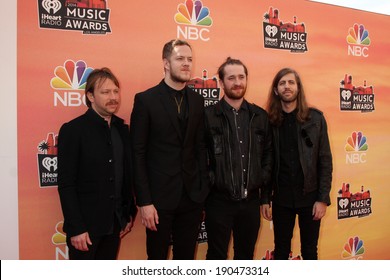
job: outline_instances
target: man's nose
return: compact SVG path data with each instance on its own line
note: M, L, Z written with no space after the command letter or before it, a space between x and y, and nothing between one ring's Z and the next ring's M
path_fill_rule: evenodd
M236 85L241 85L242 82L240 78L235 78L233 82L235 86Z
M110 91L109 95L110 99L117 99L118 93L114 92L115 91Z

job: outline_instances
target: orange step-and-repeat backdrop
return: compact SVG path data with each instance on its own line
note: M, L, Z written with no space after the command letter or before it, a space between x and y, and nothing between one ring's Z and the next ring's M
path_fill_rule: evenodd
M86 110L83 90L86 78L92 69L107 66L120 78L122 93L122 104L118 115L128 122L132 108L134 95L158 83L163 77L161 54L163 44L173 38L188 40L193 46L194 65L192 85L198 93L204 96L207 104L212 104L222 96L216 76L217 67L229 56L240 59L249 67L249 82L246 99L263 107L273 76L282 67L293 67L301 74L310 104L322 110L327 118L334 161L334 176L331 194L332 203L323 219L319 245L319 258L324 259L389 259L390 209L389 167L390 117L390 38L387 34L390 27L390 17L382 15L308 1L258 0L237 1L221 0L118 1L114 0L39 0L35 1L18 1L17 29L18 76L18 162L20 259L66 259L68 255L62 225L63 219L57 191L57 167L56 144L59 128L65 122L81 114ZM145 231L138 218L132 232L123 239L119 259L145 259ZM268 258L273 248L272 223L263 220L255 254L256 259ZM207 233L202 226L199 236L198 259L204 259L207 248ZM299 232L295 230L292 258L300 257Z

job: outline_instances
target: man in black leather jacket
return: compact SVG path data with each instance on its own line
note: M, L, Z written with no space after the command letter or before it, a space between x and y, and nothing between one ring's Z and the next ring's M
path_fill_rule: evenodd
M273 220L275 249L274 254L274 259L288 259L291 251L291 241L297 214L299 218L299 222L301 245L301 252L303 259L318 259L317 248L321 218L325 215L327 206L331 204L329 194L331 188L332 174L332 158L327 131L327 125L322 112L313 108L308 108L301 79L295 70L288 68L284 68L277 73L273 81L269 95L267 108L273 129L274 151L275 162L273 176L273 188L268 189L264 194L264 199L269 200L262 207L262 215L269 220ZM272 200L272 214L270 206L270 200Z
M272 162L272 150L271 130L266 111L256 105L248 103L244 98L247 80L247 67L239 60L228 58L220 67L218 71L221 85L225 94L221 101L214 105L206 108L206 130L209 155L209 163L212 185L210 194L206 203L206 227L208 234L208 244L207 259L227 259L227 253L231 234L233 230L234 248L234 259L253 259L254 249L260 225L260 207L261 191L270 182Z

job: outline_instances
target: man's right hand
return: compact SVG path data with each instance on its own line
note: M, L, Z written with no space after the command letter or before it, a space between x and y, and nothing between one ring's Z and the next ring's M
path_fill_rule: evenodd
M261 204L260 210L263 217L264 218L269 221L273 220L272 219L272 213L271 204L263 204L262 206Z
M159 224L159 219L157 211L154 206L153 204L149 205L148 205L140 207L141 219L142 224L147 228L153 231L157 231L156 223L157 224Z
M84 251L88 251L88 245L92 245L92 243L89 237L89 236L88 232L85 232L81 234L76 236L71 237L71 243L77 250Z

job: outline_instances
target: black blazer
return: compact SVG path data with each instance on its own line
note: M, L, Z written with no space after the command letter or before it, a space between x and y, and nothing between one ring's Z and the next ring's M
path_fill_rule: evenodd
M58 140L58 188L64 219L64 231L71 237L86 232L93 236L99 236L109 233L112 229L114 218L115 204L114 193L115 195L113 155L110 132L107 122L90 108L85 114L63 125L60 130ZM136 209L133 198L130 176L131 172L130 159L131 159L129 131L122 119L113 115L111 124L117 128L123 142L125 154L124 159L124 180L122 190L122 220L129 221L130 216L135 214Z
M137 205L142 206L154 204L157 209L174 209L178 204L183 193L183 185L191 200L198 203L203 203L209 191L209 182L207 170L207 158L204 134L204 98L186 86L185 91L188 104L188 120L186 132L184 139L181 133L176 109L166 85L161 81L158 85L143 92L136 94L130 124L130 131L132 142L134 170L135 190Z

